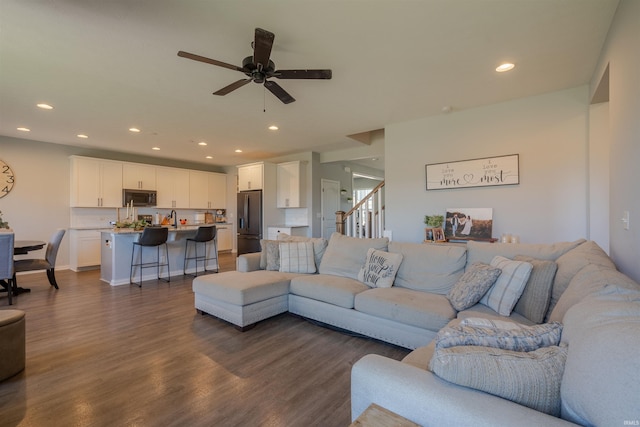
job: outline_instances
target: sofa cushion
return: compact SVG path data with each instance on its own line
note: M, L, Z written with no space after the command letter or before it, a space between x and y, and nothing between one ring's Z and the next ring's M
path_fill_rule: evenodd
M640 285L628 277L617 270L595 264L584 266L574 277L573 277L564 293L562 294L549 317L549 321L558 321L562 322L565 314L569 308L583 299L588 295L602 290L607 285L614 285L633 290L640 290Z
M328 244L327 240L323 238L311 238L303 236L292 236L286 233L280 232L277 237L279 241L300 241L304 242L309 241L313 243L314 259L316 267L320 266L322 258Z
M509 320L517 322L526 325L532 325L536 323L523 316L513 311L511 313L509 316L502 316L500 315L492 309L482 304L479 303L466 310L462 311L458 313L457 318L462 320L463 319L471 317L481 317L490 319L505 320Z
M456 326L446 326L439 331L435 339L437 348L444 348L469 345L500 348L505 350L520 351L533 351L539 348L559 344L562 330L562 325L556 322L531 326L522 325L514 322L479 318L465 318Z
M358 280L371 287L391 287L403 258L401 254L391 253L370 248L367 253L366 260L358 275Z
M279 246L280 260L280 267L279 271L291 273L304 273L308 274L316 272L313 249L313 243L309 242L280 242Z
M567 346L555 346L545 347L529 352L519 352L488 347L474 346L460 346L448 348L436 348L430 364L431 371L447 381L493 394L539 411L556 416L560 416L560 388L567 352Z
M490 266L500 268L501 274L479 302L491 308L503 316L509 316L513 308L522 294L532 269L532 264L527 262L511 260L501 256L496 256L491 262Z
M395 280L394 286L446 295L463 274L466 260L466 248L461 245L437 244L403 243L392 241L389 245L389 252L403 254L403 260Z
M274 297L288 294L290 281L296 274L260 270L251 272L245 272L231 271L222 273L199 276L193 279L192 288L194 292L200 294L229 303L242 306L266 300Z
M298 276L293 279L290 288L291 293L297 295L328 303L345 308L354 308L354 299L356 295L370 288L357 280L345 277L321 274L319 275L310 275Z
M586 298L569 309L564 317L564 328L562 340L569 344L569 352L561 387L562 405L562 417L578 424L605 426L623 425L625 420L635 424L640 418L640 382L637 377L640 370L640 353L637 348L640 338L640 292L610 285Z
M456 312L451 306L445 296L436 294L421 292L403 288L391 287L393 288L378 288L370 289L355 296L355 309L361 312L430 330L435 332L439 330L455 317Z
M540 260L526 256L516 256L513 260L529 262L533 268L523 292L520 298L514 307L513 311L526 317L536 323L543 323L547 311L551 296L553 282L557 269L557 263L549 260Z
M586 241L557 259L558 269L554 281L550 303L546 316L547 321L550 317L550 315L558 301L568 286L571 280L581 269L590 264L608 268L615 269L615 265L603 250L594 241Z
M336 232L332 234L327 247L324 253L319 269L320 273L357 279L359 271L365 261L368 249L371 248L383 250L387 250L388 243L388 238L375 238L377 239L348 237Z
M567 252L586 241L582 239L572 242L561 242L552 244L502 243L495 243L489 244L481 242L471 241L467 241L467 259L466 268L470 267L473 263L478 262L489 263L497 255L512 259L518 255L530 256L536 259L555 260Z
M448 293L447 297L451 304L456 310L461 311L466 309L477 303L491 287L501 273L501 269L482 263L476 263L465 272Z

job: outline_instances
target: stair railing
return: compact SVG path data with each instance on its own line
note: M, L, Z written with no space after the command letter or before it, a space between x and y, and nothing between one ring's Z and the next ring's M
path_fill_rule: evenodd
M336 211L336 231L342 234L353 237L366 238L375 238L382 237L385 229L384 206L384 193L382 190L385 184L383 180L369 193L361 200L356 203L348 212L340 211Z

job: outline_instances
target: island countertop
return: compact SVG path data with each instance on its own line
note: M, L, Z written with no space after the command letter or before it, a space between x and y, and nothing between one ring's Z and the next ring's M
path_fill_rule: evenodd
M101 280L113 286L129 284L130 268L133 250L133 243L142 235L142 230L121 228L101 231ZM176 227L168 227L169 233L167 241L170 275L180 277L183 273L186 239L194 237L199 226L194 224ZM156 279L155 269L150 268L143 271L143 280ZM217 269L217 262L214 258L207 263L207 269ZM187 266L187 273L193 273L195 269L195 263ZM156 251L145 251L145 260L147 255L155 257ZM213 244L207 244L208 250L214 250ZM164 251L160 251L160 256L164 257ZM161 273L166 275L166 270ZM201 263L198 269L202 269ZM136 249L136 257L138 252Z

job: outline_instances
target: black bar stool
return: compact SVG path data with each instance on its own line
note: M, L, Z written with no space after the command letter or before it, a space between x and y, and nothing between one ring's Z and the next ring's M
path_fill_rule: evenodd
M142 280L142 269L154 267L157 269L157 276L158 280L163 280L170 283L170 274L168 248L166 243L168 236L168 228L164 227L155 227L149 226L144 229L137 242L133 242L130 276L130 284L136 284L133 281L133 275L134 267L138 267L140 271L140 280L137 284L141 288ZM156 261L144 262L143 251L143 247L156 247ZM165 245L165 258L166 262L160 263L160 246ZM167 279L160 279L160 267L167 266ZM138 263L134 263L135 254L137 245L140 249L138 250L139 256Z
M184 264L183 269L183 274L187 275L186 270L188 261L195 260L195 274L192 276L197 276L198 272L198 262L202 260L204 268L204 272L215 270L207 270L207 261L214 259L216 260L216 266L215 273L219 271L218 265L217 242L216 236L217 234L217 230L215 225L211 226L200 226L197 231L195 237L186 239ZM207 250L210 246L206 244L211 241L213 241L214 255L207 257ZM193 241L195 248L195 256L189 257L189 243ZM198 255L198 243L204 244L204 255Z

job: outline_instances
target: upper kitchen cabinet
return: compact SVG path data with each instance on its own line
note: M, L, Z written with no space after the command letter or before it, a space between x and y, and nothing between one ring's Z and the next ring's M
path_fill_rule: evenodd
M305 166L304 162L298 161L282 163L277 164L277 208L299 208L305 206L304 180L305 176Z
M156 167L157 208L189 208L189 184L190 186L189 170L166 167Z
M193 171L189 171L189 207L193 209L226 209L226 192L227 178L225 174L209 172Z
M156 167L150 165L131 163L123 163L123 188L129 189L133 189L156 190Z
M123 170L121 162L73 156L71 157L70 198L71 207L122 207L122 198Z
M262 162L253 164L238 166L238 191L257 190L263 189L263 170L264 166Z

